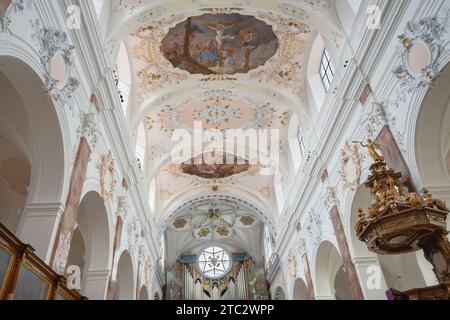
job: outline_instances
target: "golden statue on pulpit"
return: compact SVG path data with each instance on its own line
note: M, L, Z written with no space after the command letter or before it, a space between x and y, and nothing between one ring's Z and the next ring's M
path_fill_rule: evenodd
M367 148L369 154L374 161L378 163L383 162L385 161L384 157L383 157L381 148L381 144L371 139L368 139L367 143L365 144L362 142L358 141L354 141L354 143L359 143L362 147ZM379 151L380 153L377 152Z

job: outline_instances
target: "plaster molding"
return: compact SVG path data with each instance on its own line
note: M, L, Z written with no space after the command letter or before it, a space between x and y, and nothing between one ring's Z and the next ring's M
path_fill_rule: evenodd
M49 96L57 101L61 104L69 107L72 111L72 107L69 102L73 98L73 94L79 86L79 80L70 75L73 68L73 54L74 46L69 43L68 34L62 31L41 26L39 19L32 22L32 26L35 30L35 32L32 36L38 43L40 47L39 51L40 59L44 72L45 88ZM57 80L52 77L52 61L56 54L60 54L64 60L67 68L66 73L66 81L61 85Z
M9 27L12 21L12 14L15 13L19 13L23 11L28 7L28 9L31 5L31 4L30 0L12 0L9 6L4 15L0 20L0 32L10 31Z
M440 67L439 60L444 50L445 50L443 36L447 33L450 16L450 10L446 9L433 17L427 17L415 22L411 21L407 23L404 33L398 36L400 40L401 44L398 48L398 55L400 59L400 65L393 70L394 74L401 83L397 92L397 101L405 102L407 97L415 90L422 87L431 87L433 83L439 74ZM415 74L412 70L409 61L409 55L413 47L419 43L423 44L428 48L430 55L430 62L421 70L420 74Z

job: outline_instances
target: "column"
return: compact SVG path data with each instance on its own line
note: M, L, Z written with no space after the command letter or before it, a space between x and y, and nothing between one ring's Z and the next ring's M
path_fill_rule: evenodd
M353 259L353 263L355 267L358 276L361 281L362 288L364 292L365 299L370 300L387 300L386 292L388 289L381 266L378 258L374 253L372 256L364 257L357 257Z
M87 296L90 300L104 300L106 299L109 280L110 270L97 270L93 271L88 271L84 273L84 281L83 279L84 285L84 289L83 294Z
M311 300L315 300L315 293L313 281L311 274L310 267L305 244L304 239L301 234L302 234L302 232L300 224L298 224L297 229L297 230L299 237L298 243L298 247L302 261L302 262L304 269L305 278L309 296Z
M72 236L76 223L83 185L86 177L87 166L89 161L89 157L91 152L87 141L85 138L81 138L73 168L69 189L69 192L64 212L61 218L58 229L52 254L51 265L55 271L61 274L64 274L71 242Z
M309 295L312 300L316 299L315 298L315 295L312 277L310 272L310 268L308 259L306 253L306 251L302 256L302 260L304 268L305 277L307 281L307 286Z
M31 244L36 251L36 254L49 265L52 253L52 245L56 236L61 217L64 210L64 203L42 203L40 204L27 204L24 209L23 215L18 228L17 236L22 242Z
M346 237L340 215L336 205L330 210L330 215L334 230L337 240L342 259L343 264L346 270L348 277L349 283L351 287L352 295L355 300L363 300L364 296L360 285L357 273L350 254Z
M121 241L121 238L123 226L123 221L119 214L117 215L115 231L114 243L113 247L112 268L110 275L110 278L108 282L107 299L107 300L111 300L114 298L115 294L116 283L116 279L113 279L113 274L117 273L116 272L115 268L119 267L117 266L115 262L117 254L117 250L119 249Z

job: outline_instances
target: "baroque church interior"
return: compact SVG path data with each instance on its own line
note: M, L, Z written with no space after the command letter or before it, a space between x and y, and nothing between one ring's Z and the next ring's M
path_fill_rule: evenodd
M450 245L447 234L450 197L450 0L56 0L0 0L0 300L441 300L450 299Z

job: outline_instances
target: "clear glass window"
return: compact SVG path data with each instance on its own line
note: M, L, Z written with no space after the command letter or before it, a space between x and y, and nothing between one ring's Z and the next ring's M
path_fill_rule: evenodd
M332 62L329 54L325 48L321 61L320 70L320 76L325 89L328 93L329 90L335 74L335 69Z
M206 249L201 252L198 258L198 267L204 276L211 279L219 279L226 275L230 269L231 263L230 257L228 253L222 248L213 246Z

